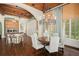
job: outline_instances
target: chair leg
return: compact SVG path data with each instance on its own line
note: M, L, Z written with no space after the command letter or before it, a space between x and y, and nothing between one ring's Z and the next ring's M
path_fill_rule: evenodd
M44 45L42 53L44 56L48 56L49 54L49 53L45 48L45 47Z

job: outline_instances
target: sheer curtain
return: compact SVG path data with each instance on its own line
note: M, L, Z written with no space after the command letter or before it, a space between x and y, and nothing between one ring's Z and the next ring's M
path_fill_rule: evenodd
M56 22L56 32L59 33L60 40L60 44L59 47L64 48L64 39L63 28L63 24L62 26L63 23L62 22L63 18L62 20L63 11L63 7L62 6L57 8L56 8L52 10L54 13L55 18Z

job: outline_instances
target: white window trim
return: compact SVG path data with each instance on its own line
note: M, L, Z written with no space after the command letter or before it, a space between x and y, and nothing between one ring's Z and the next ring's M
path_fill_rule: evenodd
M71 25L72 27L71 20L73 19L69 19L69 38L71 38L71 28L72 30Z

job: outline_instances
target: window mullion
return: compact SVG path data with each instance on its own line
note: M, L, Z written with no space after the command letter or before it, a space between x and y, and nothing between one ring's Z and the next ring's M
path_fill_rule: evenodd
M69 19L69 38L71 38L71 19Z

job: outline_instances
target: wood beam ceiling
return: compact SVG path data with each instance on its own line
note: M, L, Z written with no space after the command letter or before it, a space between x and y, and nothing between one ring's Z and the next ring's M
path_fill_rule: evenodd
M0 4L0 13L5 14L17 16L29 18L33 16L28 12L16 6L4 5L6 4Z
M0 13L5 14L17 16L29 18L33 17L33 15L27 11L16 6L13 6L4 4L0 4ZM57 6L61 4L62 3L23 3L25 4L33 7L44 12L49 9Z

